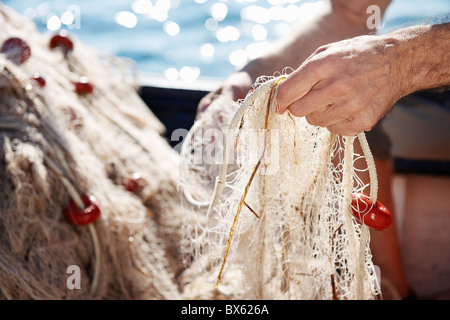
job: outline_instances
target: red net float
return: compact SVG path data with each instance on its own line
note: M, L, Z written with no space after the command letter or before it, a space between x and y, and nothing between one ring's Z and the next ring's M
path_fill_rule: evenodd
M77 94L85 95L90 94L92 93L94 89L94 85L90 82L89 81L87 77L81 77L79 81L75 82L73 82L74 85L74 89Z
M57 48L61 48L64 53L66 54L72 51L74 47L73 41L71 39L68 35L68 34L65 30L61 30L60 32L52 36L49 42L49 47L52 49Z
M100 214L99 204L96 199L93 195L82 195L81 198L85 206L82 210L79 208L73 199L69 201L68 205L65 210L65 215L67 220L71 223L77 225L86 225L90 224L94 222L99 218Z
M134 173L132 177L122 179L122 186L128 191L132 192L136 191L140 189L145 185L145 181L141 176L139 173Z
M392 217L390 212L383 204L378 201L376 201L374 205L369 196L363 193L352 194L352 202L351 202L353 214L360 222L366 225L371 228L379 231L384 230L389 227L392 221Z
M37 72L36 72L30 77L37 85L38 83L39 87L45 87L46 83L46 81L44 77Z
M12 37L4 41L0 50L0 52L6 55L8 59L18 65L25 63L29 59L31 55L31 50L29 46L25 41L21 39L16 37Z

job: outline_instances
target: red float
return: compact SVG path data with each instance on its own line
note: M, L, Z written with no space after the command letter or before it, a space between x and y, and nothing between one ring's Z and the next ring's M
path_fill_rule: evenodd
M363 223L369 227L380 231L385 229L389 227L391 223L392 219L391 215L388 209L382 204L378 200L373 204L369 196L363 193L352 194L352 202L351 202L353 214L359 221Z
M144 186L145 182L145 181L141 176L139 173L134 173L132 177L130 178L124 178L122 181L122 186L128 191L132 192L136 191L140 189Z
M8 59L18 65L22 64L30 58L31 54L31 49L25 41L21 39L16 37L12 37L4 41L0 50L0 52L6 55Z
M79 81L77 82L73 82L73 83L75 87L74 89L76 93L84 95L86 94L90 94L93 92L94 88L93 84L89 82L87 77L81 77Z
M41 76L37 71L36 74L35 72L31 78L33 80L41 87L44 87L46 84L45 78Z
M52 49L57 48L57 47L61 48L64 52L66 54L73 50L74 46L73 42L69 36L68 35L67 31L63 30L60 31L60 32L52 36L49 43L49 47Z
M85 206L86 207L80 210L72 198L69 203L65 210L65 215L68 221L73 224L78 225L87 225L96 221L100 217L100 212L99 205L95 197L91 195L83 195L81 198Z

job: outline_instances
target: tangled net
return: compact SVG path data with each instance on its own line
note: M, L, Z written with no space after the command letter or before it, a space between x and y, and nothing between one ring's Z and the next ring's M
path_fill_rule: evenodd
M182 292L176 277L183 267L180 255L181 224L183 213L177 194L178 174L178 156L161 135L165 129L136 93L129 66L123 60L99 54L74 38L74 50L67 56L59 48L49 49L49 40L52 35L38 33L32 23L6 7L0 5L0 44L10 37L19 37L27 42L31 50L29 61L19 65L9 60L7 54L0 54L0 299L180 299ZM63 213L71 199L79 205L82 194L92 194L98 200L101 214L99 219L88 226L79 226L68 223ZM85 95L74 92L73 82L85 75L95 86L93 92ZM124 188L123 181L133 176L137 171L144 182L140 189L130 192ZM67 284L72 266L78 266L80 271L80 288L70 288ZM29 78L35 71L45 76L46 86L41 88Z
M186 214L196 214L197 224L186 224L182 244L185 254L185 261L192 265L185 274L202 274L204 279L191 282L192 287L203 285L212 288L216 282L217 294L225 298L256 299L373 299L380 295L379 284L370 251L368 227L358 222L352 214L351 199L353 193L361 192L368 187L358 176L359 171L369 171L371 179L370 187L372 200L376 201L377 183L373 159L363 133L358 136L365 155L356 154L353 147L354 137L337 136L326 129L309 125L304 118L294 117L287 112L280 116L276 111L276 87L285 77L260 78L244 100L236 104L220 100L209 108L202 121L197 121L185 139L181 152L182 159L180 189Z

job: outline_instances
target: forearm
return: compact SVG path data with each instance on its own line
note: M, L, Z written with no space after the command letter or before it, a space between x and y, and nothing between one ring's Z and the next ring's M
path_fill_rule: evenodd
M364 34L370 33L374 31L367 28L367 7L373 3L379 5L382 15L391 1L385 0L372 1L356 0L348 0L344 1L336 0L324 4L324 7L314 16L297 24L290 33L283 37L272 45L270 50L259 58L249 62L242 70L250 74L253 80L262 75L271 75L286 68L296 69L306 59L320 46L341 40Z
M397 58L393 62L394 73L398 74L398 80L400 83L401 95L404 96L415 91L438 88L450 88L450 23L437 25L424 25L407 28L385 35L386 41L393 49Z

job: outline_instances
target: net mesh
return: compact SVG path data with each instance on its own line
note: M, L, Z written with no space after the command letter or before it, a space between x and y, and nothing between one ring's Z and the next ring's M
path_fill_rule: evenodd
M177 187L178 156L161 135L163 126L136 93L129 65L119 59L101 54L84 45L73 37L74 49L69 56L64 56L59 49L50 50L48 46L50 35L38 33L34 24L7 7L0 5L0 43L11 37L19 37L26 40L31 49L30 59L22 65L13 64L4 54L0 54L0 299L178 299L182 294L175 275L183 268L179 252L180 230L183 212L178 200ZM80 227L71 224L64 218L64 210L70 200L75 199L82 194L93 194L100 203L101 216L93 225ZM95 86L93 93L88 95L76 95L72 82L81 76L87 76ZM122 185L123 180L136 172L147 182L137 192L128 192ZM79 266L80 289L67 287L67 281L72 274L67 272L72 265ZM28 78L38 70L46 79L46 86L40 89Z
M276 111L276 86L285 77L263 77L258 80L245 99L236 104L220 99L208 108L202 120L196 122L184 141L182 154L180 191L187 216L196 216L196 224L185 224L183 247L186 262L191 265L184 274L191 287L203 286L213 294L226 298L255 299L373 299L380 295L378 282L369 247L370 241L367 226L361 224L352 216L351 195L369 188L359 177L360 173L370 169L372 198L376 200L376 180L371 155L363 134L358 135L365 154L356 154L353 148L355 138L334 135L325 128L309 125L304 118L293 117L289 112L279 115Z

